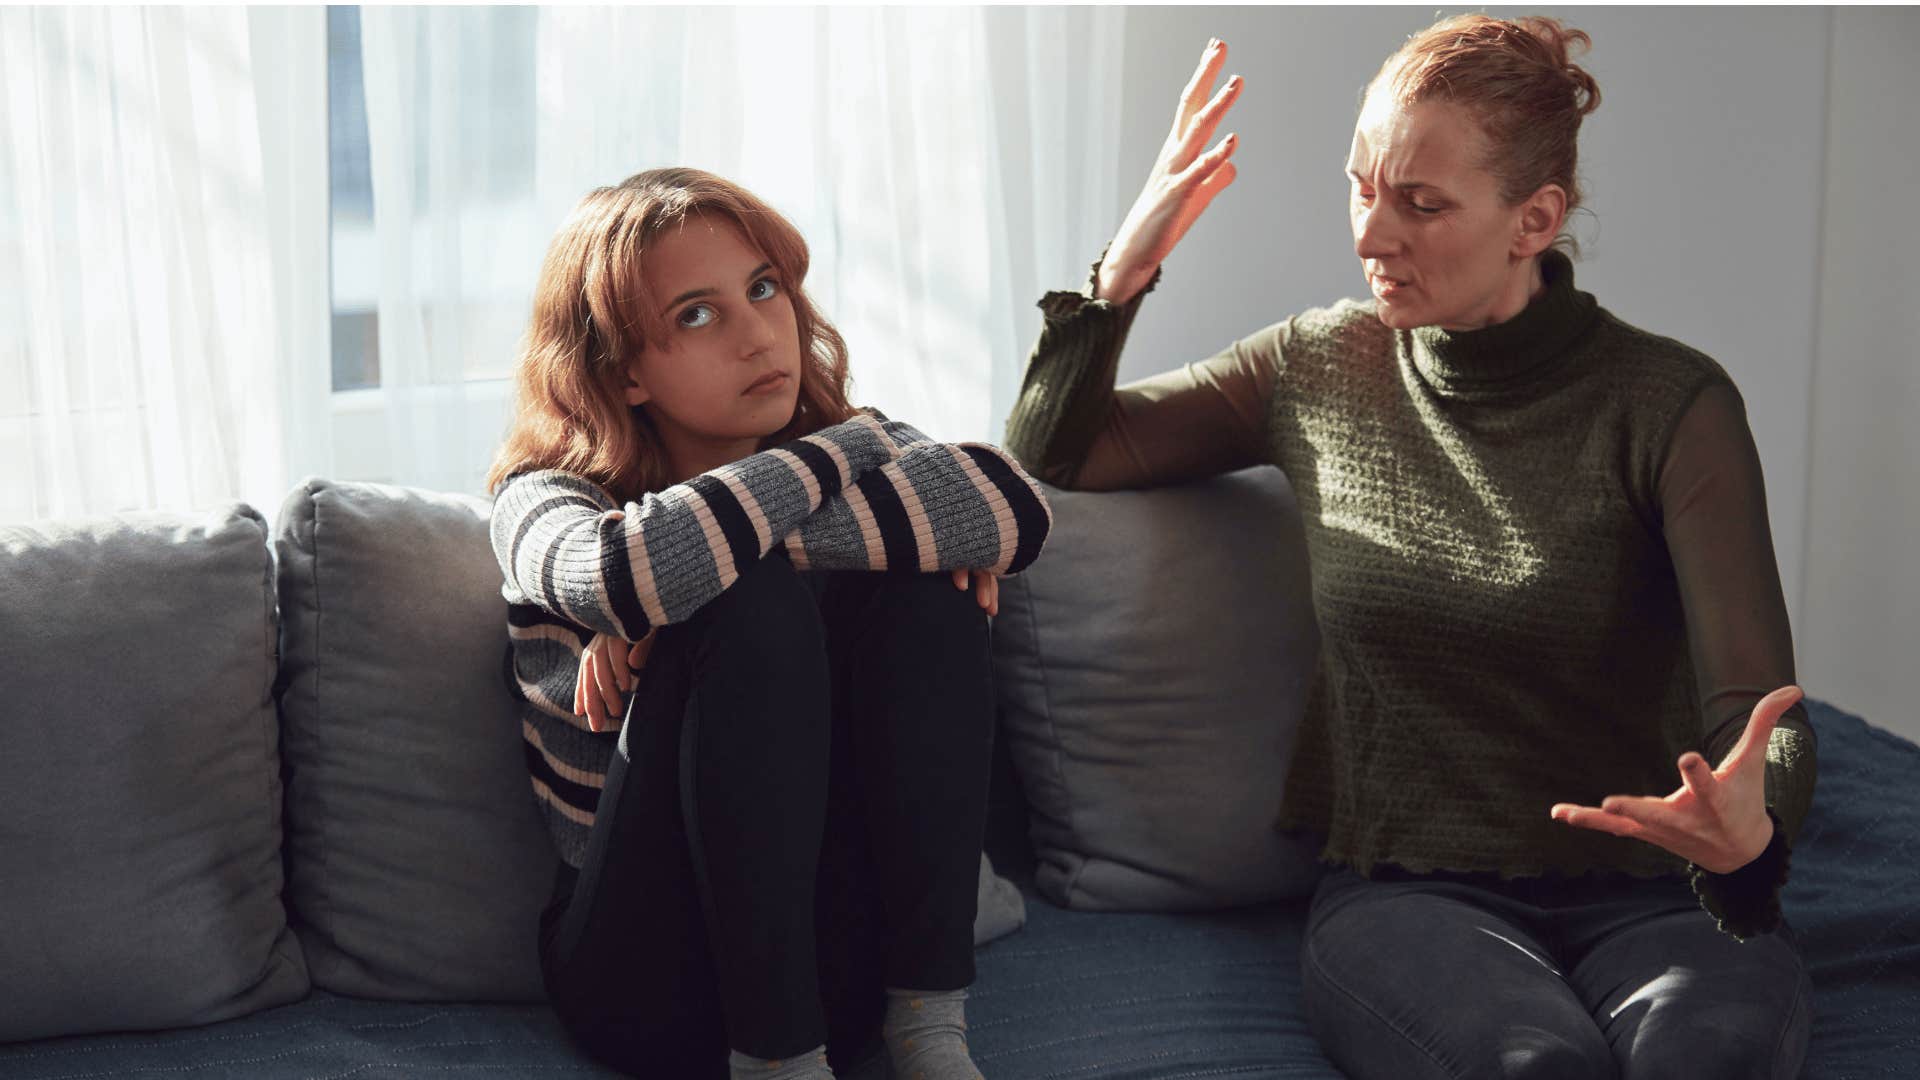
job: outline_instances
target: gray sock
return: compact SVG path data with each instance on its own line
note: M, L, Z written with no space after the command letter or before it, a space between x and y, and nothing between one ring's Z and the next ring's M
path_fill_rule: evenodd
M981 1073L970 1058L965 1039L966 1025L964 1016L965 990L925 992L888 988L883 1034L893 1064L895 1080L982 1080Z
M736 1051L730 1052L729 1063L731 1080L833 1080L834 1075L828 1066L825 1048L824 1045L787 1059L762 1059Z

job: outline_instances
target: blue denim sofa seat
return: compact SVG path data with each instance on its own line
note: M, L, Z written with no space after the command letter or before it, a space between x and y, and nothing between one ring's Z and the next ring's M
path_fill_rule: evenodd
M975 1056L991 1080L1183 1080L1202 1077L1317 1078L1339 1076L1320 1054L1300 1012L1298 966L1303 904L1291 903L1198 914L1090 914L1054 909L1031 890L1031 862L1022 867L1018 793L997 775L991 853L1027 890L1030 918L1026 929L982 948L970 1016ZM1821 787L1794 859L1794 876L1783 901L1807 951L1816 993L1816 1016L1806 1077L1812 1080L1920 1075L1920 833L1920 747L1828 705L1808 703L1821 748ZM22 1080L102 1080L111 1076L161 1080L404 1080L418 1078L613 1076L573 1052L550 1011L539 1005L435 1005L362 1001L317 992L303 1002L192 1030L69 1038L0 1046L0 1077Z

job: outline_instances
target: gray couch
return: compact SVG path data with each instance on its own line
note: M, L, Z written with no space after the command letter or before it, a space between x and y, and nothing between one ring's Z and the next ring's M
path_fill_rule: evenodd
M528 793L515 709L502 683L503 614L481 499L396 488L311 481L291 493L272 527L253 509L0 528L0 1078L83 1080L109 1076L291 1078L611 1075L573 1051L540 997L532 934L553 861ZM1040 564L1005 585L994 637L1001 715L987 852L1013 885L983 877L984 944L970 1014L975 1055L992 1078L1332 1077L1298 1010L1299 929L1315 863L1267 828L1315 645L1298 528L1284 481L1268 468L1174 490L1106 495L1054 493L1056 532ZM1920 868L1920 748L1817 702L1823 778L1786 900L1814 969L1818 1014L1808 1076L1920 1075Z

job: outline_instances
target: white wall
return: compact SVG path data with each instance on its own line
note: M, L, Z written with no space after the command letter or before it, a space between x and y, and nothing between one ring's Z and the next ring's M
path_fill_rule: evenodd
M1585 63L1599 81L1604 101L1583 127L1581 171L1591 212L1577 217L1579 284L1626 321L1689 343L1720 360L1742 389L1766 474L1773 536L1806 684L1813 693L1919 738L1920 720L1862 673L1871 664L1889 688L1893 671L1914 660L1920 589L1893 556L1900 525L1920 524L1911 471L1920 458L1907 428L1861 423L1920 403L1913 365L1914 306L1859 300L1876 317L1819 308L1859 291L1847 275L1883 274L1919 247L1912 212L1890 193L1916 190L1914 121L1893 118L1920 98L1920 81L1902 65L1918 52L1914 12L1839 12L1834 100L1828 101L1829 46L1837 15L1822 9L1491 8L1492 14L1553 14L1594 37ZM1247 88L1224 129L1240 133L1239 178L1186 239L1138 320L1120 374L1129 380L1195 359L1299 309L1365 293L1345 219L1344 161L1360 88L1397 44L1432 20L1431 8L1131 8L1128 19L1117 202L1124 213L1168 128L1176 95L1210 35L1230 43L1228 70L1246 76ZM1881 295L1908 298L1916 276L1877 280ZM1841 390L1828 387L1848 364L1867 367ZM1822 279L1822 198L1827 198L1826 277ZM1892 381L1906 396L1875 400L1876 389ZM1895 217L1906 245L1883 243ZM1827 184L1853 184L1857 191L1826 193ZM1837 157L1826 162L1830 129ZM1858 471L1871 458L1879 474Z
M1846 8L1835 12L1827 136L1825 223L1817 343L1810 400L1811 452L1802 625L1798 641L1802 679L1813 694L1829 697L1881 725L1920 741L1920 713L1910 689L1920 653L1920 572L1908 546L1920 532L1920 307L1920 269L1920 216L1909 203L1920 189L1920 123L1913 110L1920 97L1920 11Z

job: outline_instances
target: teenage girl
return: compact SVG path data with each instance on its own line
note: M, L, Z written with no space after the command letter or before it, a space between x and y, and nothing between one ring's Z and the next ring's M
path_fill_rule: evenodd
M561 1021L591 1055L647 1077L827 1078L885 1047L900 1078L976 1080L963 1033L993 714L986 617L997 609L996 576L1021 571L1038 553L1052 519L1039 489L1010 457L987 445L934 443L908 426L848 407L846 345L804 295L808 250L794 226L750 193L712 174L681 168L650 171L587 195L555 236L545 260L519 365L517 417L490 473L492 540L506 579L514 687L525 699L526 762L562 861L539 939L546 986Z

